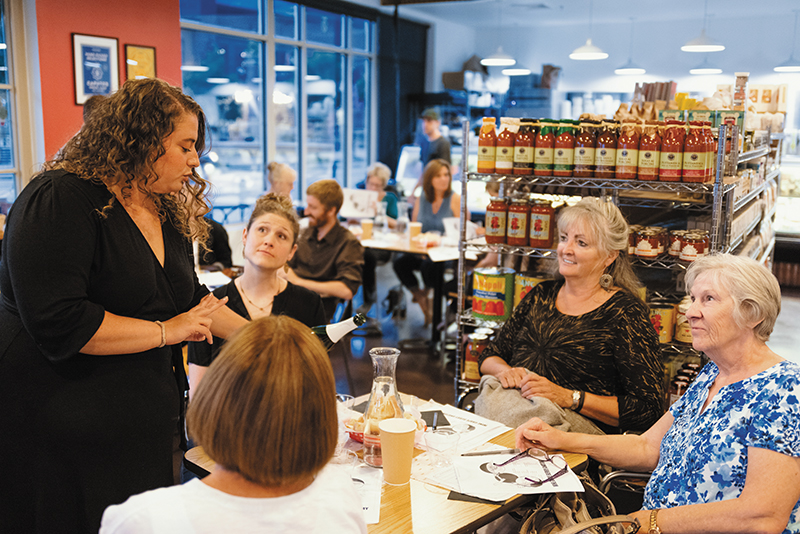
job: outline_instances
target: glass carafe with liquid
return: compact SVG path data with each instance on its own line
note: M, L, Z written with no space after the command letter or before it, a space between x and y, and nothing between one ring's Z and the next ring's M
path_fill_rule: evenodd
M379 433L379 422L385 419L404 417L403 405L396 387L395 375L397 360L400 354L400 350L386 347L377 347L368 351L373 362L374 374L372 388L364 418L365 423L363 437L363 459L369 465L376 467L382 467L382 457Z
M405 234L408 230L409 219L408 214L408 203L404 201L399 201L397 206L398 212L396 223L395 231L400 234Z
M387 202L383 201L384 202L378 202L376 206L376 214L374 218L374 229L380 232L388 233L389 229L388 225L387 210Z

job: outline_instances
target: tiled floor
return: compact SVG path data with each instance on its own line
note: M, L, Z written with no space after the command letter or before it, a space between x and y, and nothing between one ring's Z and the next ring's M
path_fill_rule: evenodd
M358 396L370 392L373 372L371 361L368 353L371 348L379 346L399 347L401 340L417 339L424 340L430 337L430 329L423 327L423 316L418 306L410 301L410 294L407 293L407 315L406 319L381 318L383 337L351 337L349 343L352 354L349 360L353 384L353 395ZM403 348L398 363L396 376L398 387L401 391L426 399L431 398L439 402L453 404L455 400L454 379L454 365L452 361L443 369L439 360L424 343L421 348ZM783 292L782 309L768 345L781 356L800 363L800 288L785 288ZM377 273L378 279L379 305L384 299L389 288L398 283L389 263L378 267ZM337 391L345 394L349 389L343 362L342 347L337 347L331 356L337 382ZM371 315L375 314L377 310L373 308Z

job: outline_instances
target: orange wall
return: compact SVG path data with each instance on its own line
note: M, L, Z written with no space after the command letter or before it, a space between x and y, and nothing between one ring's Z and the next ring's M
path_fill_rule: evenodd
M142 0L117 2L105 0L36 0L36 6L45 144L47 159L51 158L82 125L82 106L75 104L72 46L72 33L118 38L120 86L126 78L125 70L124 44L152 46L156 48L156 71L158 77L175 85L181 85L181 45L179 15L179 0Z

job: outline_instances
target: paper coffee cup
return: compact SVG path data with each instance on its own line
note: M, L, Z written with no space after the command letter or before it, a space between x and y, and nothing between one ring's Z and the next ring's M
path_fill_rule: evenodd
M417 236L420 235L422 227L422 223L420 222L410 222L409 225L409 233L410 239L412 239Z
M379 423L381 448L382 452L382 464L384 472L384 482L391 485L403 485L408 483L410 479L413 454L415 433L417 426L415 421L403 418L394 418L384 420Z
M366 240L371 239L373 234L373 219L362 219L361 222L362 231L362 235L361 239Z

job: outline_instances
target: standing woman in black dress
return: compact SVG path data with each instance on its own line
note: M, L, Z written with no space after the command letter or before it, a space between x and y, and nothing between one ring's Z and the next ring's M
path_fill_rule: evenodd
M209 210L203 196L207 184L194 172L205 145L205 118L199 106L178 89L156 79L130 81L96 108L85 125L23 190L9 214L0 270L0 503L0 532L97 532L104 508L139 492L174 483L173 458L186 382L182 365L181 342L211 340L212 334L226 337L245 322L199 284L194 273L191 239L204 239L207 230L201 216Z

